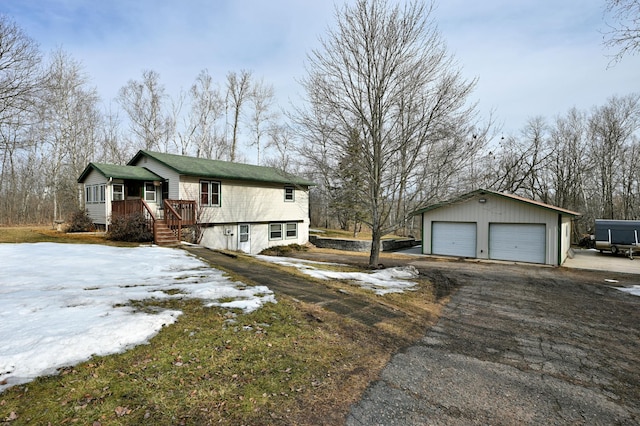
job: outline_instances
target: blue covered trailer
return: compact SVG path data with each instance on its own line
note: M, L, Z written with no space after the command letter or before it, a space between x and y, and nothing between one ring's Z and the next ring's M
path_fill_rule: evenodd
M605 220L597 219L595 222L595 248L600 250L601 252L605 250L610 251L615 254L619 252L627 252L631 256L634 251L640 250L640 221L622 220Z

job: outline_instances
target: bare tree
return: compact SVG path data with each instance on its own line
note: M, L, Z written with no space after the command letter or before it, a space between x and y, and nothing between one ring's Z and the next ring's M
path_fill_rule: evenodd
M96 157L99 161L120 164L125 164L135 152L127 143L127 139L122 134L120 126L120 119L117 110L113 110L110 103L108 108L104 113L101 129L101 135L99 136L100 144L100 151Z
M452 142L438 150L439 158L429 158L428 149L444 138L450 141L460 140L463 131L475 116L474 106L467 103L476 81L464 81L448 53L432 18L433 5L414 0L401 5L391 5L385 0L359 0L337 11L338 22L335 30L330 30L319 49L312 51L308 59L308 76L302 82L312 107L299 112L304 116L313 115L313 110L320 110L328 116L329 125L334 129L330 141L330 153L335 159L347 151L352 133L355 129L361 142L363 176L367 183L360 188L367 203L368 226L372 229L372 247L369 260L370 265L378 265L381 236L397 225L389 221L399 202L403 205L417 205L425 193L423 179L427 164L457 159ZM311 121L303 117L300 122Z
M238 136L241 116L245 102L250 95L251 85L251 71L242 70L239 75L235 72L229 72L227 75L227 102L228 108L231 108L232 120L231 126L232 128L232 137L229 146L229 157L230 161L235 161L238 142Z
M190 103L191 107L188 116L185 138L196 147L195 152L196 157L200 157L217 159L221 158L225 149L224 143L224 139L217 134L216 122L222 117L223 105L223 100L219 90L214 84L211 76L207 70L202 70L189 90Z
M8 223L21 220L18 208L28 196L29 191L22 191L24 180L20 171L31 142L25 136L27 129L34 123L33 112L42 78L41 68L41 54L36 43L30 38L12 21L8 17L0 15L0 223Z
M594 109L589 122L589 128L591 143L590 152L596 169L599 194L602 209L600 213L602 218L609 219L615 219L619 218L616 207L616 199L620 187L625 180L634 177L622 175L622 159L626 148L633 140L633 135L640 127L640 95L635 94L622 97L611 97L606 105Z
M263 79L253 85L250 92L249 101L251 108L251 112L249 121L253 136L253 139L248 146L255 146L257 150L257 164L260 164L261 158L261 151L263 138L267 133L270 126L275 118L275 114L272 110L274 99L274 91L273 86L265 84Z
M77 209L78 203L76 179L89 161L95 157L101 119L101 115L97 106L99 99L96 89L88 86L89 82L87 75L83 72L80 64L61 49L52 53L51 62L48 69L39 109L40 122L36 136L42 145L42 169L40 173L45 179L43 187L53 198L53 219L61 219L65 214Z
M268 134L269 138L268 147L273 148L275 155L265 159L265 164L272 167L278 168L284 172L293 173L292 169L294 165L292 157L294 153L295 140L295 136L292 128L283 124L270 126Z
M604 45L610 48L618 49L617 53L613 56L613 62L618 62L627 54L637 54L640 50L640 0L606 0L606 12L611 15L614 23L607 23L609 30L605 32Z
M167 98L164 87L160 82L158 73L151 70L144 70L141 81L129 80L127 84L120 89L117 100L128 116L130 130L135 137L138 146L144 149L154 149L159 150L163 148L166 150L173 131L171 117L165 110L165 102Z
M554 124L551 128L549 137L553 148L551 160L549 164L549 173L553 196L550 202L555 205L576 211L582 211L588 203L585 191L585 183L592 168L588 154L587 127L587 119L585 113L573 108L568 111L566 115L557 117Z

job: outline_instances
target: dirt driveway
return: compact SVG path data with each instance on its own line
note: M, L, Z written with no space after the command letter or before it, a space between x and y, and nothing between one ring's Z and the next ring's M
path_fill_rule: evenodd
M347 421L347 425L502 424L572 424L599 425L640 423L640 298L609 287L604 278L615 278L623 284L640 284L636 276L554 268L461 262L413 261L414 266L434 279L446 279L460 286L435 327L417 344L396 355L383 371L379 380L370 387L361 401L353 407Z

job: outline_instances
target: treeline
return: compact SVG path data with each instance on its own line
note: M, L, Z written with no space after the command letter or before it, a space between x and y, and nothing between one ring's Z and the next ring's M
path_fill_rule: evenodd
M483 188L515 194L581 213L574 228L577 237L592 230L594 218L640 220L640 140L637 135L640 128L640 94L630 94L625 96L613 96L603 105L587 110L571 109L564 114L551 119L540 116L531 118L517 134L492 137L480 146L473 143L481 137L476 134L469 134L466 140L460 140L442 150L433 150L420 166L427 168L422 173L423 190L430 193L421 199L435 203L475 189ZM314 194L313 222L318 226L329 226L358 230L366 211L358 207L352 183L359 185L357 168L351 161L343 166L344 174L333 174L330 179L322 180L323 174L316 169L316 180L323 183ZM402 209L398 206L390 218L397 218L395 229L406 234L419 232L420 223L394 213ZM404 211L421 207L421 205L403 206Z
M76 180L89 161L125 164L139 148L224 160L248 162L241 149L249 147L255 155L249 162L275 166L310 178L319 184L311 192L311 225L357 230L373 222L371 203L385 211L383 228L417 236L420 223L409 215L418 207L479 188L509 192L582 213L576 233L587 232L595 218L640 219L639 155L640 94L613 96L606 103L588 110L573 109L555 118L535 117L529 120L518 134L502 136L490 122L483 124L475 117L475 108L465 106L475 83L461 80L445 54L430 59L438 68L439 87L416 80L394 95L393 137L381 136L376 149L384 151L379 163L367 161L371 152L362 118L347 117L331 98L336 92L329 81L322 82L312 74L303 82L309 107L285 115L278 112L273 88L247 71L229 72L219 83L204 69L187 90L173 98L168 95L157 72L148 70L122 87L116 99L105 104L78 62L60 49L45 56L28 36L7 17L0 18L0 181L0 225L49 222L66 218L81 206ZM375 176L375 166L384 172ZM441 105L451 106L442 113ZM372 176L379 180L373 187ZM423 93L431 97L411 96Z
M290 152L282 146L290 143L291 133L284 126L276 105L273 88L247 71L229 71L219 83L205 70L201 71L190 86L174 97L168 95L158 73L151 70L144 70L140 79L130 79L120 90L116 98L105 103L78 61L61 49L44 56L37 44L5 15L0 17L0 225L31 223L50 223L58 219L65 219L81 206L76 180L89 161L125 164L140 148L231 161L248 161L242 149L250 149L253 154L250 160L262 164L280 165L288 161Z

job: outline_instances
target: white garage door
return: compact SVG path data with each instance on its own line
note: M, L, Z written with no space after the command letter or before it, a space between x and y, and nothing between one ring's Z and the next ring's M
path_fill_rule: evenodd
M432 222L432 254L446 255L476 258L476 223L446 222Z
M545 232L546 234L546 228L544 224L508 224L495 223L490 224L489 235L489 257L492 259L501 260L520 261L534 263L545 263L546 243Z

